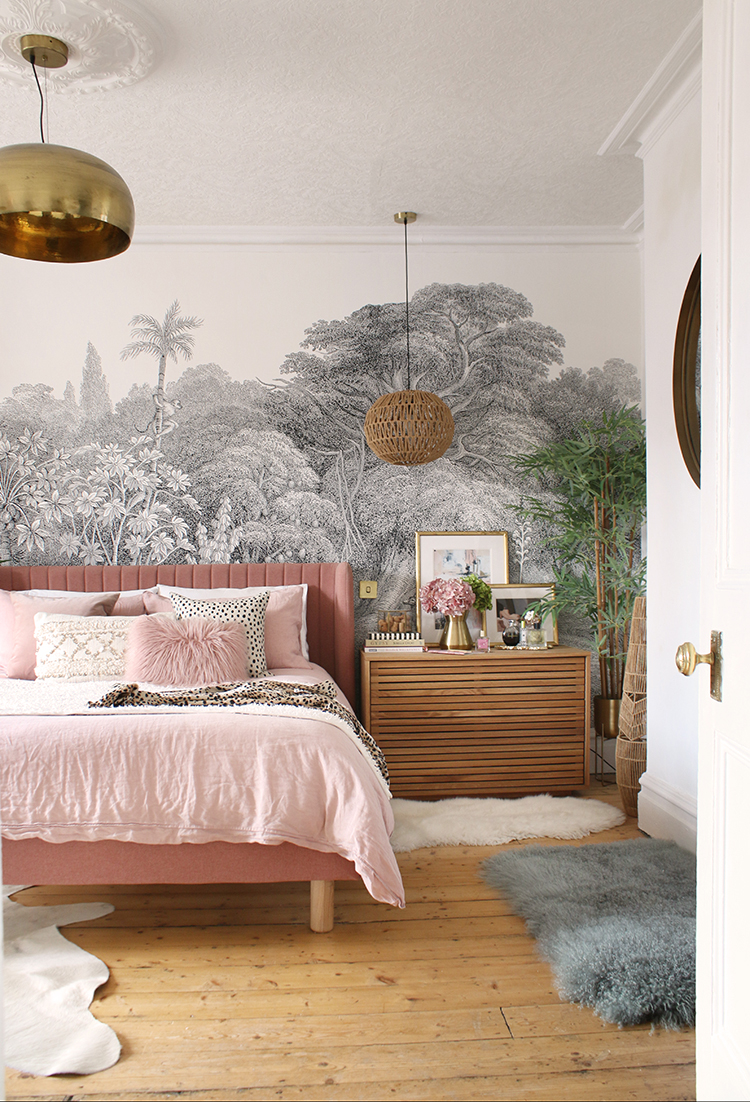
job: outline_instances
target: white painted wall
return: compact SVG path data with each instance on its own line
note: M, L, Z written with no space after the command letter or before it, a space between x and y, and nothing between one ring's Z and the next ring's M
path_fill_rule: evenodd
M701 247L701 96L696 93L644 155L644 314L648 464L648 760L639 803L639 824L647 833L659 837L671 837L685 845L695 846L699 678L686 679L677 671L674 660L676 648L682 641L692 640L700 651L699 618L700 561L699 556L700 493L688 474L680 452L674 424L672 390L672 366L676 324L684 291Z

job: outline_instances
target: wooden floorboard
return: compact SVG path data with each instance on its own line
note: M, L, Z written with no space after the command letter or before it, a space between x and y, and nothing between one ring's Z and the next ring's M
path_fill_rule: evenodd
M371 901L362 887L348 882L336 889L336 929L320 936L306 929L310 894L304 885L33 888L18 898L35 905L92 900L112 901L116 910L102 919L63 928L68 938L104 959L112 976L98 991L91 1011L117 1031L124 1050L115 1067L87 1076L32 1077L8 1070L5 1086L8 1100L61 1099L112 1102L301 1100L540 1100L694 1100L694 1034L641 1027L622 1029L603 1023L590 1011L559 1001L550 971L513 910L478 877L479 863L500 848L459 846L427 849L399 856L407 894L407 908L400 912ZM632 818L624 825L570 845L641 837ZM618 803L616 788L593 785L586 795Z

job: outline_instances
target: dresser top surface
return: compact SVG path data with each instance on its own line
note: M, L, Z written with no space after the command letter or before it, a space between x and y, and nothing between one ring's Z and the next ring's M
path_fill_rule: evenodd
M591 657L591 650L561 645L543 649L494 648L487 652L473 651L448 651L435 648L424 651L415 648L413 652L401 650L391 653L386 649L376 652L361 650L363 661L415 662L433 662L440 660L459 665L468 661L477 661L484 662L494 660L500 661L515 660L568 658L573 657Z

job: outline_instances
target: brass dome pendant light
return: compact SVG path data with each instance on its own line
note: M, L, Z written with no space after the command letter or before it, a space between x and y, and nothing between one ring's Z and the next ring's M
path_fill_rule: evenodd
M407 389L386 394L376 400L365 415L364 434L370 449L381 459L394 465L415 466L431 462L442 456L451 444L455 425L450 409L438 396L430 392L411 389L409 323L408 252L407 225L415 221L417 216L415 212L399 212L394 215L394 221L404 224L406 314Z
M125 181L104 161L86 152L45 142L43 127L44 100L35 67L60 68L68 62L68 47L60 40L46 35L28 34L20 38L21 54L31 64L42 101L40 117L41 142L8 146L0 149L0 252L24 259L64 263L88 262L116 256L130 246L135 220L133 199Z

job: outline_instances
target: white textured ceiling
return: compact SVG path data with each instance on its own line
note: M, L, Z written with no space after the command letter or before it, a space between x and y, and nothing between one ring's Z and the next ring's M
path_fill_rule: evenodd
M109 161L129 181L141 225L382 227L397 209L418 210L423 226L611 226L624 224L641 203L641 162L632 157L597 157L597 150L699 9L701 0L144 0L120 5L151 17L161 39L151 71L134 84L83 93L64 88L50 94L50 141L86 149ZM0 85L0 145L38 140L38 99L30 70L26 86L8 81ZM2 8L22 25L29 12L52 11L64 38L64 1L3 0ZM116 11L116 1L96 0L98 10Z

